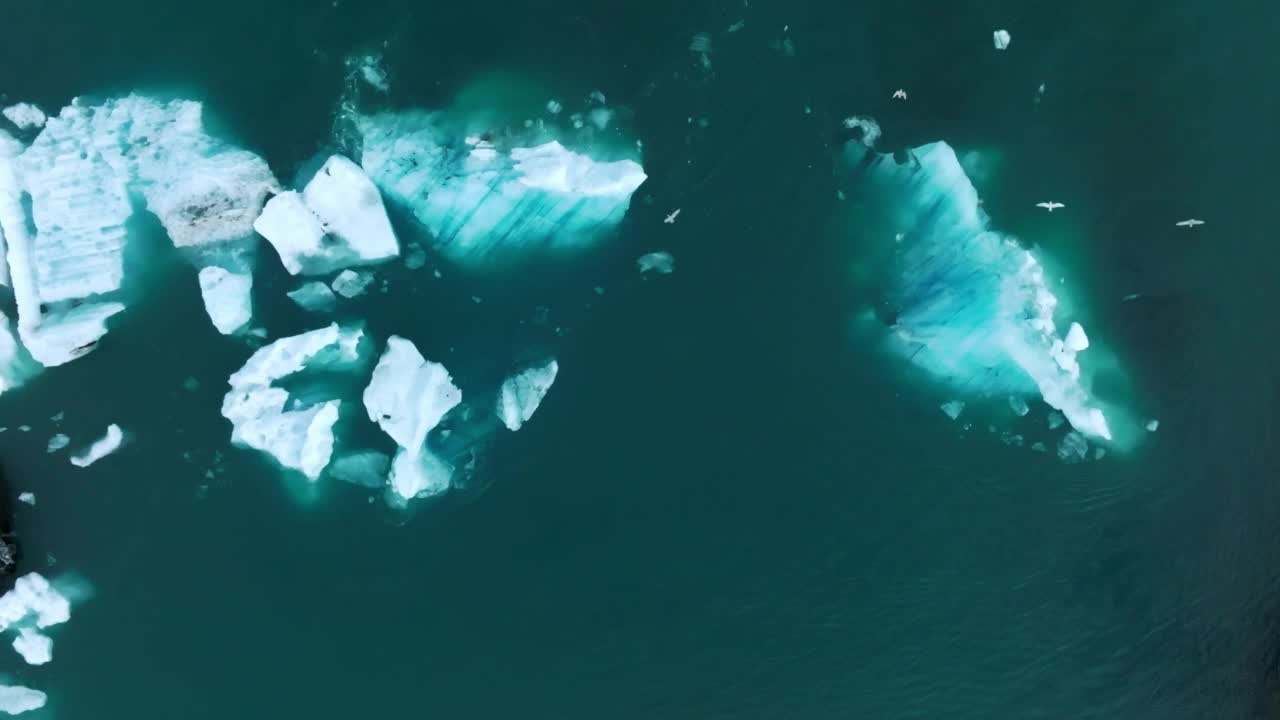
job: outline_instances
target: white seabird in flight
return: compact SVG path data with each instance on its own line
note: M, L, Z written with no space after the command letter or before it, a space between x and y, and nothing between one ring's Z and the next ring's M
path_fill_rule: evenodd
M1205 224L1204 221L1197 219L1189 219L1178 222L1174 224L1179 227L1193 228L1197 226Z
M894 92L892 97L895 99L906 100L908 99L906 91L903 89L899 89Z
M1051 212L1057 209L1065 207L1065 205L1057 202L1050 201L1048 202L1041 202L1036 204L1037 207L1044 208Z

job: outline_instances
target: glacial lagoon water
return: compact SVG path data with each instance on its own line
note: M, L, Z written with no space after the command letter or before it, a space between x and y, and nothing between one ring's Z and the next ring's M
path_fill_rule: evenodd
M0 454L23 566L75 590L71 620L51 629L53 662L28 666L15 651L0 667L5 682L48 693L33 718L191 717L694 718L1256 718L1275 713L1278 500L1274 416L1278 351L1269 216L1277 91L1266 83L1277 10L1191 0L1170 4L653 2L612 7L572 0L443 5L387 2L227 3L193 9L146 1L100 7L62 1L11 5L0 45L0 105L31 101L53 115L79 95L97 101L134 92L202 101L207 132L263 158L284 187L300 187L350 135L345 101L372 111L448 108L471 123L522 129L521 117L593 132L592 108L613 113L591 146L605 161L638 160L646 176L615 228L579 252L471 261L437 251L406 208L388 204L402 257L373 268L374 284L330 313L309 314L285 294L301 284L263 244L253 272L254 323L271 337L222 336L208 320L192 260L175 251L156 216L136 211L126 226L133 275L125 309L95 350L0 395ZM904 198L849 179L839 164L854 115L876 119L881 153L948 142L981 200L989 226L1035 253L1059 305L1058 336L1078 319L1091 344L1080 356L1092 388L1133 430L1123 442L1090 441L1087 462L1063 462L1048 406L1028 395L1029 411L941 379L885 342L885 325L903 317L890 219ZM230 378L260 344L331 322L358 323L375 342L370 367L394 334L449 370L464 395L494 393L514 370L556 358L555 384L516 433L480 418L436 450L478 447L474 468L447 493L394 508L382 489L285 473L264 454L233 445L222 409ZM85 469L69 462L115 422L126 432L123 448ZM351 447L396 448L357 412L337 427ZM674 273L639 272L637 257L671 252ZM323 378L356 403L367 379ZM381 55L382 76L359 71L368 55ZM410 239L428 250L420 267L403 247ZM964 402L955 421L940 406Z

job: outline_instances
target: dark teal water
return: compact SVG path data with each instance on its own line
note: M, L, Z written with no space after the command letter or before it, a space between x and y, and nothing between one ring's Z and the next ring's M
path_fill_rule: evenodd
M76 718L800 718L1252 718L1274 711L1266 681L1275 667L1280 489L1277 485L1278 252L1270 219L1280 91L1272 81L1280 6L1187 0L1171 3L692 2L230 3L193 7L135 1L111 5L48 1L4 5L0 93L56 110L76 95L148 90L199 97L229 137L262 154L285 179L327 145L348 53L384 45L394 106L440 106L479 75L518 68L564 94L604 90L643 141L647 181L613 243L578 266L447 276L440 284L393 277L394 292L356 307L377 331L408 334L429 357L504 358L526 341L524 320L543 304L565 332L554 341L562 372L534 422L495 443L483 474L490 486L394 517L353 487L301 492L253 453L226 448L229 429L218 413L226 379L248 352L208 327L194 282L175 268L93 354L0 399L0 426L34 425L0 435L9 482L40 497L17 518L33 568L49 552L97 589L56 635L55 662L45 668L0 667L52 697L41 717ZM855 338L849 322L864 301L854 281L856 239L831 231L838 205L831 168L843 116L875 115L889 150L941 139L1003 159L982 191L995 224L1054 254L1099 337L1125 365L1134 402L1162 424L1145 446L1074 466L961 429L937 411L937 392ZM69 430L91 434L113 420L133 431L133 445L86 473L43 451L59 410ZM676 253L675 275L641 281L630 263L654 248ZM264 309L282 329L305 327L285 301ZM709 71L687 49L699 31L712 36ZM1071 211L1051 220L1032 206L1052 195ZM992 50L990 32L1004 26L1014 38L1005 54ZM288 287L279 268L263 269L259 288ZM1209 222L1192 234L1171 225L1191 215ZM205 479L217 451L225 473Z

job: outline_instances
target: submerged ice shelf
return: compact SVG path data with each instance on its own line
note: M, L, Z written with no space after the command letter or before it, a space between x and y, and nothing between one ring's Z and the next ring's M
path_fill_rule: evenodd
M939 142L913 148L904 164L870 150L862 142L848 142L844 151L844 167L888 193L893 207L891 222L899 240L886 288L892 315L892 345L896 350L935 377L976 396L1038 395L1061 412L1078 432L1109 441L1113 431L1101 407L1084 385L1077 355L1089 345L1083 327L1074 322L1063 337L1054 319L1058 299L1050 289L1041 262L1013 238L991 230L975 190L950 145Z

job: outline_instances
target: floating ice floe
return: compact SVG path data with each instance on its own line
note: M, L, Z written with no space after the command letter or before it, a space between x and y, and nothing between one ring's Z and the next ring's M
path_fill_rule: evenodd
M357 327L341 327L335 323L320 329L278 340L257 350L241 368L229 378L230 389L223 401L222 413L232 424L232 443L264 452L285 467L299 471L312 480L317 479L329 463L334 447L333 428L338 419L342 401L337 399L306 402L312 395L333 394L323 387L304 398L293 398L288 390L274 386L278 381L296 376L304 378L308 370L352 375L362 368L366 359L362 351L363 330Z
M301 194L291 191L282 193L270 199L253 226L277 251L285 268L292 274L320 275L354 266L378 263L398 256L399 248L378 189L361 168L342 155L333 155L307 184Z
M1011 395L1008 399L1010 406L1014 413L1016 415L1020 417L1026 416L1030 410L1029 406L1025 399L1016 395Z
M1157 419L1150 419L1145 425L1146 431L1155 433L1158 429L1160 424Z
M221 334L229 335L244 329L252 320L252 275L248 273L235 273L220 267L211 265L201 269L197 274L205 309L215 327Z
M18 495L18 500L23 503L32 506L36 505L36 496L30 492L23 492Z
M903 239L893 247L895 255L886 285L887 299L895 311L891 329L894 348L926 371L950 384L978 395L1026 395L1037 391L1049 405L1061 411L1077 431L1096 438L1112 439L1106 416L1083 384L1077 355L1088 344L1082 328L1060 337L1053 316L1058 302L1036 257L1010 236L991 231L975 190L951 147L941 141L912 149L904 163L870 151L859 142L845 143L844 167L870 181L869 186L884 192L890 206L889 219Z
M52 660L52 650L53 642L51 638L29 627L25 627L20 629L12 644L14 648L29 665L41 665L46 664Z
M12 144L0 141L0 225L6 240L12 287L18 308L19 335L34 359L47 366L60 365L88 352L107 331L107 320L124 309L125 260L128 237L125 224L133 214L135 198L157 217L172 242L196 264L248 264L252 253L252 222L277 183L263 159L214 138L204 132L201 103L180 100L168 102L132 95L92 106L77 100L49 120L30 146L15 154Z
M1005 50L1009 45L1012 37L1008 31L1001 29L993 32L993 43L996 50Z
M636 262L638 268L641 273L645 273L654 272L660 274L670 274L674 269L675 259L671 253L664 251L658 251L645 254L638 258Z
M70 438L65 434L58 433L51 437L46 446L46 452L53 453L61 450L67 447L70 442Z
M305 310L316 312L323 312L332 311L336 306L336 297L333 291L323 281L311 281L300 286L296 289L287 293L288 297Z
M950 419L955 420L961 415L965 407L965 402L952 400L942 404L940 408L944 414L948 416Z
M353 299L365 293L374 279L372 274L367 272L359 272L352 270L344 270L335 277L331 285L333 292L347 299Z
M88 467L105 457L117 451L122 445L124 441L124 433L118 424L109 425L103 437L92 443L87 449L71 457L70 461L73 465L83 468Z
M47 701L47 695L43 692L22 686L16 686L0 685L0 711L10 715L16 715L44 707Z
M19 103L6 107L2 112L4 117L20 129L28 130L42 127L46 122L47 116L39 107L29 103Z
M552 141L523 146L513 141L499 146L480 137L460 137L446 130L451 124L444 113L412 111L356 117L355 121L362 139L361 165L387 197L403 205L429 231L438 250L454 261L479 261L493 253L528 249L581 248L590 244L619 223L629 207L632 194L647 179L640 164L632 160L599 161Z
M524 370L506 379L501 386L498 399L497 414L507 428L513 431L517 430L530 419L551 387L558 373L558 365L557 360L551 359L544 363Z
M70 619L71 606L69 599L56 589L39 573L31 572L17 579L13 588L0 597L0 633L32 618L36 628L44 628L64 623Z

